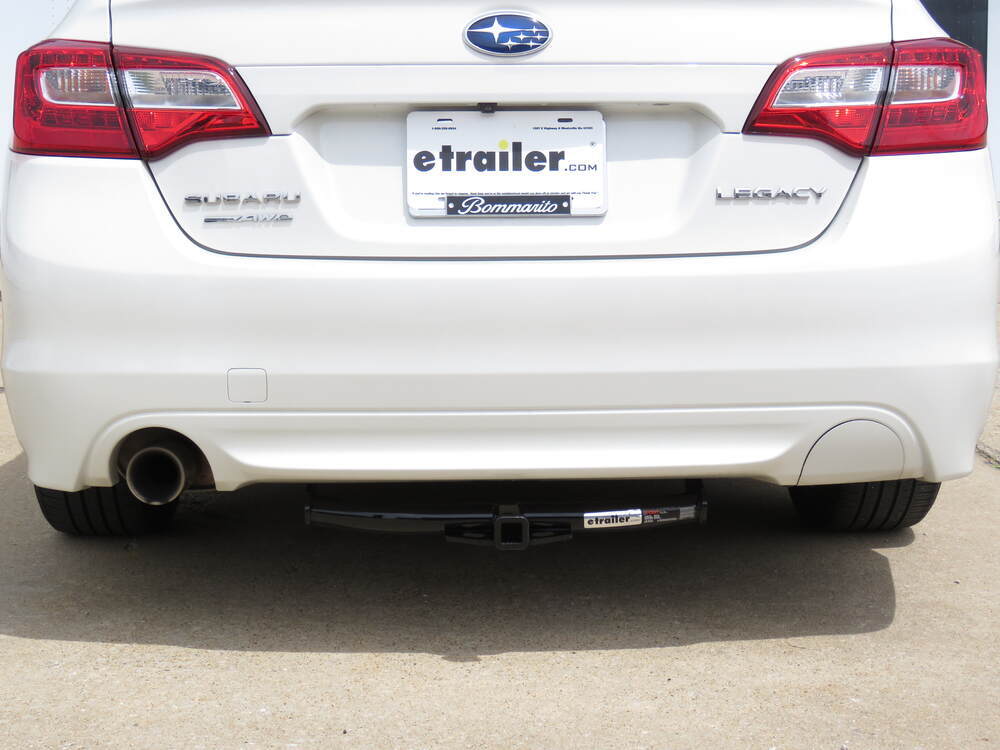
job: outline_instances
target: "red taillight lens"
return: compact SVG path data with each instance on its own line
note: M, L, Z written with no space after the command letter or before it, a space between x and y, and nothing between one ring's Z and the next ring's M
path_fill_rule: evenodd
M895 43L891 45L848 49L800 56L785 63L775 71L758 100L743 131L750 135L780 135L821 139L852 155L917 153L975 149L985 147L987 121L985 79L981 57L976 50L950 39Z
M125 48L114 48L114 60L128 106L128 114L143 157L153 160L196 140L270 135L269 128L242 80L234 69L221 61L207 57Z
M896 44L893 78L873 154L915 153L978 149L986 146L988 122L984 65L979 52L963 44L949 40L932 40L928 42L905 42Z
M16 68L12 149L19 152L33 154L133 158L137 157L124 113L118 100L109 47L103 44L50 40L32 48L19 55Z
M26 51L18 59L15 98L13 151L35 154L157 159L195 140L270 135L267 124L236 70L214 58L165 52L111 47L105 44L50 39Z

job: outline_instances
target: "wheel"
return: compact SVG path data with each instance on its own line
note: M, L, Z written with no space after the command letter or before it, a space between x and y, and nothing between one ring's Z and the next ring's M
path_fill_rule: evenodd
M112 487L94 487L75 492L67 492L35 487L35 492L42 514L50 525L57 530L66 534L86 536L137 536L162 531L168 527L176 508L177 502L162 506L146 505L133 496L123 481Z
M890 531L912 526L922 521L933 506L941 485L914 480L889 481L790 488L790 493L800 517L810 527L831 531Z

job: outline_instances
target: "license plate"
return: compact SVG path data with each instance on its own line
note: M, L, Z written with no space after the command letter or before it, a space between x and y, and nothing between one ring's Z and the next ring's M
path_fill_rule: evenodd
M407 201L410 214L415 217L543 217L598 216L606 214L606 188L605 123L599 111L503 111L487 114L476 111L411 112L407 119Z

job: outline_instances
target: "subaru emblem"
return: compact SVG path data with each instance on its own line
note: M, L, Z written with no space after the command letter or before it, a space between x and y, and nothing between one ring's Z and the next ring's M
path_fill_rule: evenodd
M486 54L500 56L520 56L538 52L548 45L551 39L551 34L548 26L536 17L512 12L496 12L478 18L468 25L464 32L464 39L467 45L475 50Z

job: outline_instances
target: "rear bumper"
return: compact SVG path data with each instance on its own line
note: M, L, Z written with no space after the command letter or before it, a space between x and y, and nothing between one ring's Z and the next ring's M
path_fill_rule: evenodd
M5 327L4 373L11 410L35 484L65 490L114 482L113 455L119 438L142 426L173 427L204 450L221 490L254 482L359 479L663 476L752 476L783 484L798 483L811 448L830 429L849 420L880 423L898 440L898 456L859 475L866 448L824 466L823 481L915 477L937 482L969 472L996 372L997 239L995 202L986 152L869 159L839 217L819 240L796 251L748 256L536 261L335 261L222 256L197 248L174 225L141 163L14 156L3 244ZM230 369L266 371L266 401L244 404L230 400Z
M315 482L385 480L709 477L751 477L786 485L798 484L806 458L816 441L834 426L859 420L889 426L903 448L876 466L874 479L924 475L923 452L915 432L903 418L888 411L866 407L822 407L625 410L473 411L378 411L335 412L311 410L278 412L261 410L145 412L120 419L93 437L79 485L107 484L109 458L121 440L135 430L152 426L167 427L189 437L206 453L218 490L230 490L257 482Z

